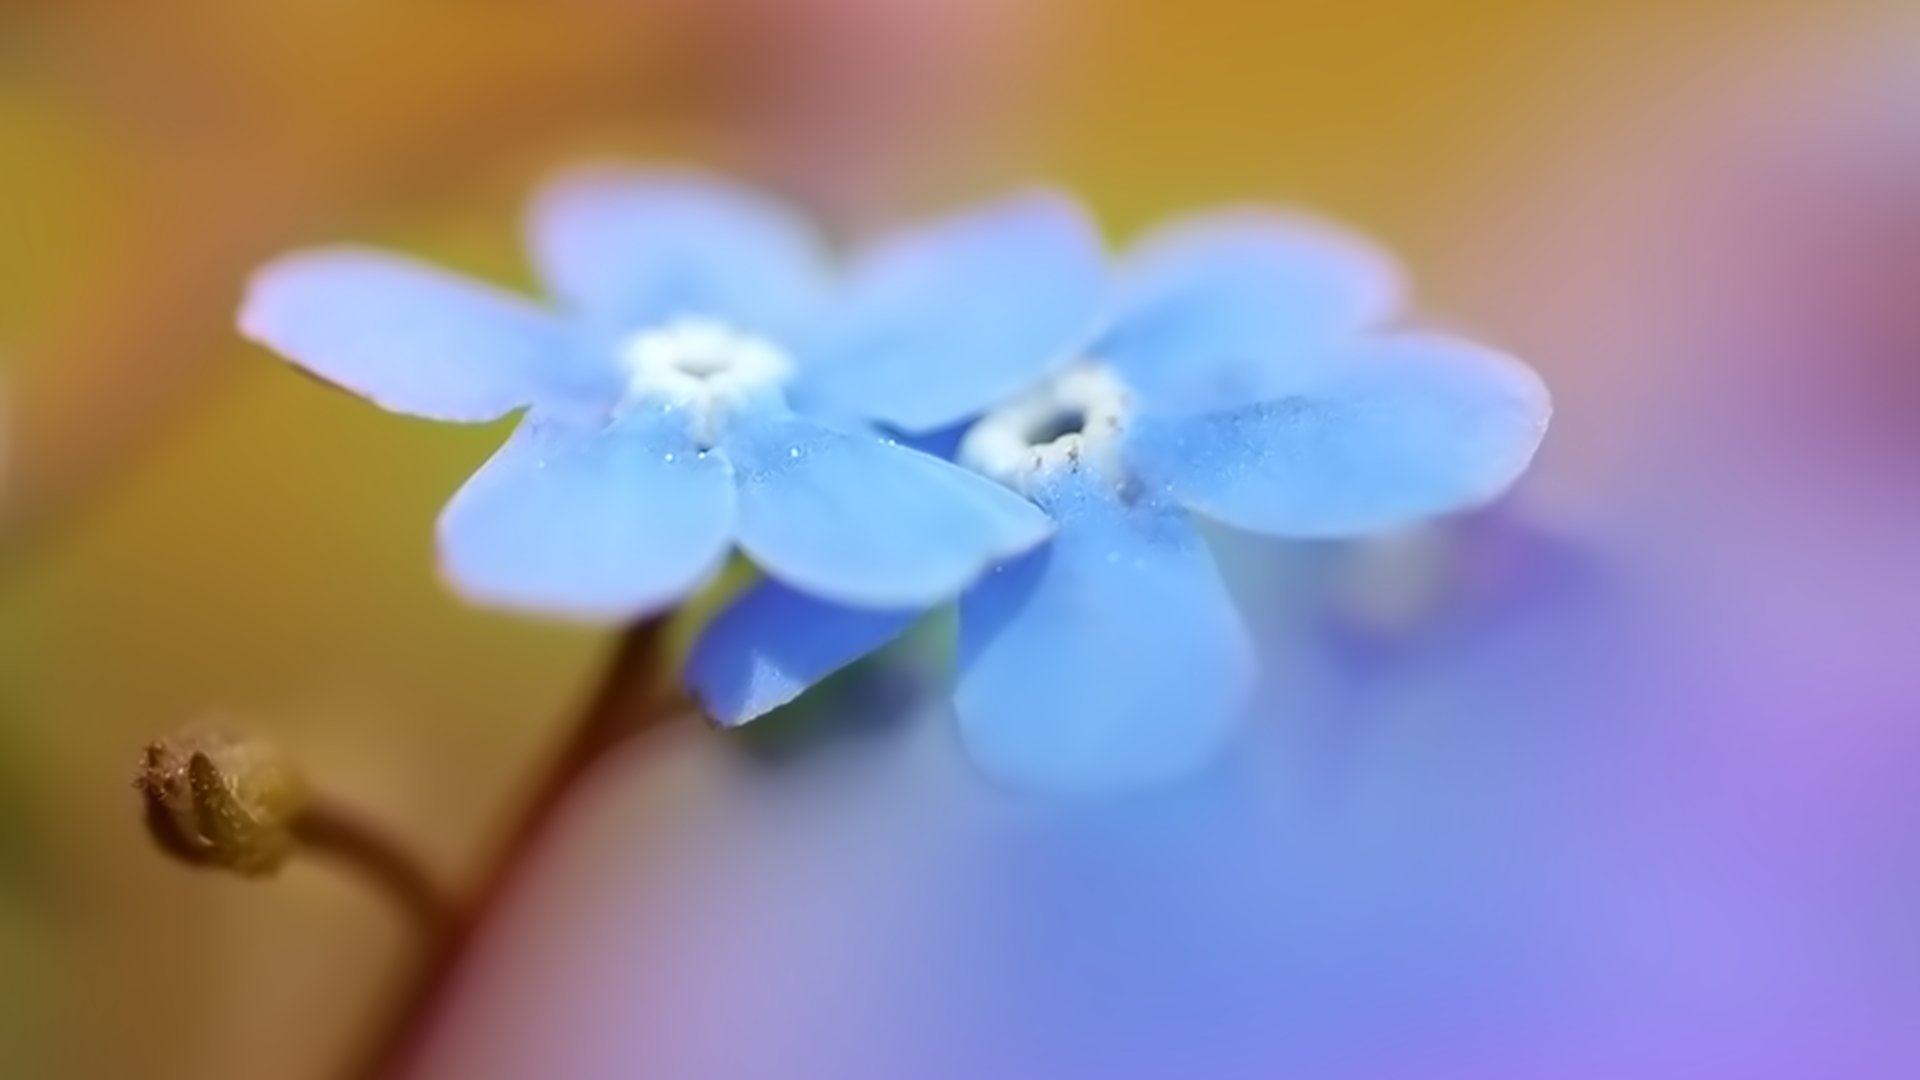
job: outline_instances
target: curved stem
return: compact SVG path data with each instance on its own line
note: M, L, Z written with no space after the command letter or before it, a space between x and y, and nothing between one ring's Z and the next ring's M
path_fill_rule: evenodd
M449 897L416 858L385 833L363 817L335 801L317 797L291 822L291 832L303 851L311 855L326 856L355 871L386 895L414 922L427 942L438 942L455 922L455 908Z
M577 782L611 749L644 730L681 712L676 699L663 691L665 617L638 624L622 637L565 744L541 775L467 903L456 912L406 988L367 1052L347 1075L362 1080L394 1080L405 1075L415 1061L476 936L510 890L524 862L542 840Z

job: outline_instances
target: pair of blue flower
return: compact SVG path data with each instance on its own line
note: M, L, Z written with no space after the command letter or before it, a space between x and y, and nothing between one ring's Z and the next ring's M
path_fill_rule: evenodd
M1550 414L1544 385L1521 363L1457 339L1386 330L1405 300L1394 262L1363 242L1309 220L1251 209L1199 216L1154 233L1116 270L1085 211L1061 194L1024 193L886 238L837 273L806 222L757 194L696 173L590 168L557 177L533 201L529 245L553 304L544 307L396 255L349 247L292 253L257 274L239 319L244 332L316 375L399 413L480 423L525 410L511 438L450 502L439 524L441 565L458 591L481 604L596 621L627 622L675 605L708 584L736 546L766 575L708 627L687 667L688 682L720 724L748 723L895 637L929 609L959 599L956 711L968 750L992 775L1027 786L1086 791L1153 784L1199 768L1224 744L1253 678L1252 649L1191 513L1275 537L1345 537L1387 530L1495 497L1525 469ZM953 462L903 444L953 442Z

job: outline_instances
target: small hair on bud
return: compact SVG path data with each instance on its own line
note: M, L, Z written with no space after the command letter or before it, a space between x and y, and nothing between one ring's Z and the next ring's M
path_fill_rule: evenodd
M143 797L145 826L162 851L190 865L224 869L247 877L272 875L295 848L294 824L308 805L308 789L303 779L269 743L214 729L195 728L155 741L147 747L134 785Z

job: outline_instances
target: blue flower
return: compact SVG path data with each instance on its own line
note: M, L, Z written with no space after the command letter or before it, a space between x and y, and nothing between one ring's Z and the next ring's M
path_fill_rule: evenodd
M351 247L292 253L259 271L239 317L244 332L314 374L396 412L451 422L486 422L525 409L510 439L450 502L437 529L443 573L465 597L493 606L592 620L628 620L673 604L706 583L736 544L773 579L799 592L858 607L919 607L948 600L987 567L1045 541L1053 524L1031 504L977 474L895 443L872 424L903 434L931 432L980 412L1029 380L1031 357L1063 355L1080 335L1103 273L1097 232L1070 206L1039 192L898 236L864 257L842 281L829 281L820 243L800 220L757 194L697 174L594 167L561 175L534 199L528 228L533 260L553 302L543 306L393 254Z
M1023 786L1080 792L1135 787L1171 780L1204 766L1226 744L1254 677L1253 651L1194 516L1267 535L1326 538L1372 534L1491 500L1527 467L1549 421L1550 399L1538 376L1516 360L1458 339L1389 328L1406 304L1396 263L1363 241L1312 220L1242 209L1179 222L1149 237L1119 270L1073 351L999 358L1025 365L1027 390L979 418L961 439L958 460L1043 508L1058 527L1052 543L1004 563L961 595L955 706L965 746L990 775ZM750 721L899 634L920 612L841 609L764 582L721 615L696 647L688 677L716 720L733 725Z

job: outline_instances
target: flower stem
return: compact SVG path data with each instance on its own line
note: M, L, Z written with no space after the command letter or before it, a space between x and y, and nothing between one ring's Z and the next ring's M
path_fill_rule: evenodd
M629 738L681 712L677 696L664 692L665 617L637 624L622 637L568 739L539 778L467 902L459 908L406 987L367 1051L347 1075L355 1080L398 1080L414 1065L477 936L512 887L524 863L544 837L575 786L606 753Z
M342 804L322 797L313 797L288 826L300 849L306 854L330 858L358 874L384 894L414 922L427 943L442 940L455 921L454 904L416 858L388 834Z

